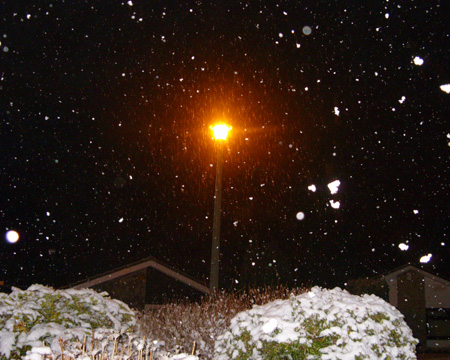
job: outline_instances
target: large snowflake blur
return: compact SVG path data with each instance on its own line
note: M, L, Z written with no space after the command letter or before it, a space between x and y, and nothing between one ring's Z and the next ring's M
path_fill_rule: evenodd
M449 29L439 2L383 1L373 4L355 1L340 4L312 1L247 2L211 1L101 1L59 2L23 5L12 1L2 5L0 90L5 101L2 112L0 180L2 184L0 216L5 234L13 227L21 240L1 243L3 281L17 285L39 281L62 285L151 255L200 278L208 279L211 240L215 168L214 143L209 127L216 119L226 119L233 127L224 152L221 245L221 285L226 288L266 283L335 285L351 278L378 274L409 262L448 276L443 266L450 258L444 241L448 236L449 200L448 54Z

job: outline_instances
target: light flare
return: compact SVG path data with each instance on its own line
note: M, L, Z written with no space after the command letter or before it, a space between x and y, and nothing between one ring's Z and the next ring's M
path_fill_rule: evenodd
M213 131L215 140L226 140L228 133L232 128L232 127L225 124L219 124L215 125L211 125L210 128Z

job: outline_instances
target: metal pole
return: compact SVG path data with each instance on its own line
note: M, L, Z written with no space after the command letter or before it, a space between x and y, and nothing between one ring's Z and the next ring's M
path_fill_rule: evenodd
M210 285L210 293L212 294L214 290L218 289L219 277L219 267L220 245L220 238L221 216L221 203L222 181L222 167L223 149L224 141L218 139L217 144L217 163L215 185L214 213L213 218L213 234L212 241L211 262Z

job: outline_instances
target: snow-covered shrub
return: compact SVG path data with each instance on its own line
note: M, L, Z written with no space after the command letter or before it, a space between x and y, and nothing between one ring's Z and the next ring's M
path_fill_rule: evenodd
M0 359L17 359L23 357L27 351L34 347L47 347L54 352L61 351L67 342L77 341L81 343L86 343L86 339L96 333L100 334L107 329L118 334L130 331L134 328L136 321L134 312L123 302L108 298L106 293L98 293L89 289L77 290L73 289L63 290L56 290L40 285L33 285L26 290L14 288L11 294L0 293Z
M229 330L218 338L215 345L215 360L237 359L242 360L259 359L342 359L416 359L415 350L416 341L413 337L411 331L404 321L401 313L391 305L375 295L356 296L338 288L331 290L314 287L309 292L283 300L277 300L262 306L255 306L250 310L242 312L232 319Z
M178 303L162 305L159 309L146 311L137 315L142 334L149 338L157 339L165 342L167 350L171 351L175 350L190 353L195 342L198 356L203 359L213 359L214 344L217 337L225 332L234 316L239 312L249 309L254 305L267 303L276 299L287 299L293 294L303 293L305 289L298 288L290 289L280 286L276 288L258 288L236 293L217 292L212 296L205 296L200 303Z

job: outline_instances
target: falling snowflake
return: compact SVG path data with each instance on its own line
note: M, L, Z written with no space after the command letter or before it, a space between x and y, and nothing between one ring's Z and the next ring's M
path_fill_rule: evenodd
M305 218L305 214L302 212L298 212L296 215L297 220L303 220Z
M312 30L310 26L304 26L302 30L303 34L306 35L310 35L312 32Z
M17 242L19 240L19 236L18 232L17 232L13 230L9 230L6 234L5 237L7 241L7 242L12 244Z
M409 245L408 245L404 243L401 243L397 246L401 249L399 250L406 251L409 249Z
M427 263L431 260L432 254L429 253L429 254L422 256L419 261L421 262L419 263Z
M416 56L415 58L414 56L413 63L418 66L419 66L423 65L424 61L423 59L418 56Z
M450 84L443 84L445 85L441 85L440 88L440 89L448 94L450 93Z
M308 190L313 191L311 192L316 192L317 189L315 185L313 184L309 186L308 185Z
M329 189L331 194L335 194L338 193L338 189L340 185L340 180L335 180L327 185Z
M338 201L330 200L330 203L331 207L335 209L339 209L340 207L340 202Z

